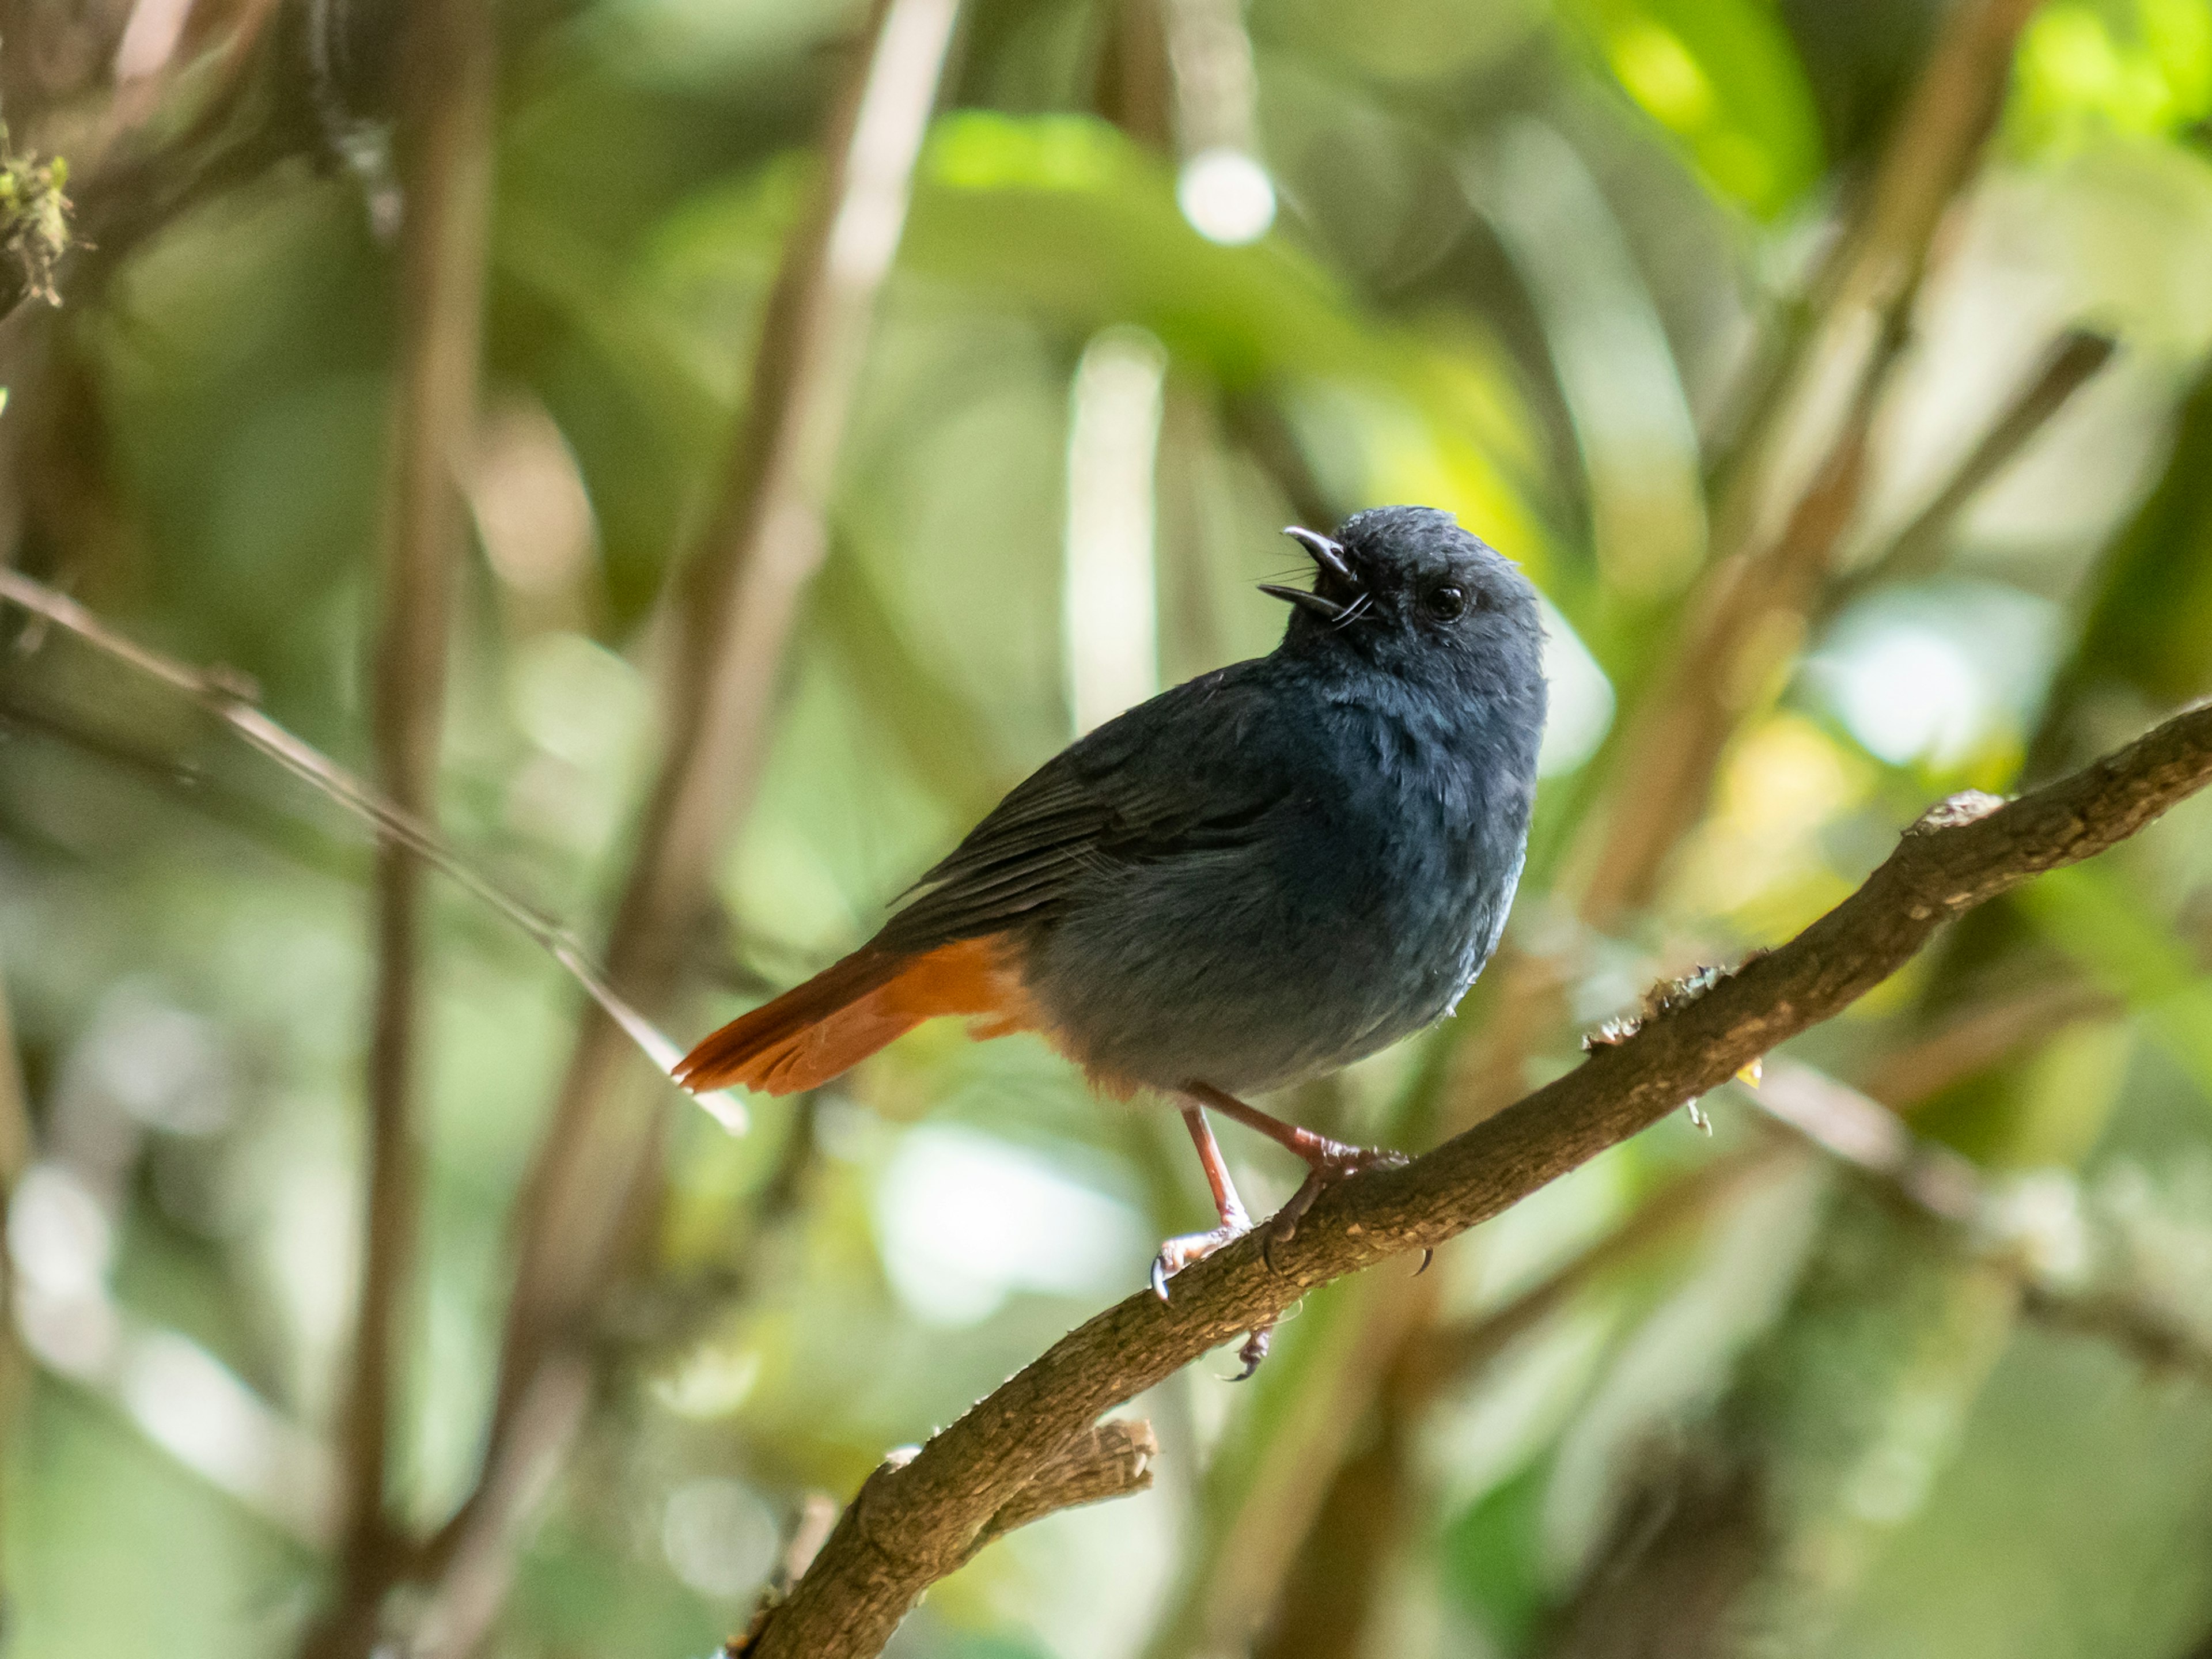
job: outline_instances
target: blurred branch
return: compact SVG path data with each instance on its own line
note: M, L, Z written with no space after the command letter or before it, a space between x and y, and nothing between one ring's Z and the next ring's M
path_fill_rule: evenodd
M1850 1091L1808 1068L1779 1060L1767 1068L1767 1083L1750 1097L1778 1123L1835 1155L1850 1158L1860 1146L1881 1150L1880 1174L1894 1175L1905 1166L1902 1151L1914 1145L1900 1117L2039 1038L2046 1040L2078 1019L2118 1011L2113 999L2073 986L2044 988L1969 1010L1881 1062L1863 1090ZM1790 1143L1771 1136L1756 1145L1702 1164L1652 1194L1623 1224L1511 1301L1435 1335L1439 1352L1428 1366L1441 1380L1484 1363L1593 1283L1725 1203L1747 1183L1773 1172ZM1808 1098L1814 1084L1850 1097L1841 1106ZM1878 1113L1884 1124L1870 1133L1859 1127Z
M2212 1335L2168 1310L2130 1291L2071 1292L2023 1273L2021 1314L2046 1328L2102 1340L2124 1352L2150 1370L2188 1376L2201 1386L2212 1386Z
M585 1425L599 1351L580 1344L556 1346L541 1359L527 1394L466 1504L416 1555L415 1575L434 1582L417 1643L422 1659L463 1659L488 1635L513 1580L513 1549L521 1522L542 1499ZM761 1273L775 1235L799 1212L819 1152L817 1096L800 1097L775 1165L751 1206L749 1220L706 1269L673 1284L653 1282L631 1287L594 1334L607 1350L667 1349L692 1338L703 1319L743 1301Z
M878 1471L760 1640L762 1659L862 1659L877 1652L920 1593L963 1561L991 1521L1059 1450L1099 1417L1215 1346L1273 1317L1313 1287L1408 1250L1431 1247L1461 1233L1732 1076L1749 1061L1851 1004L1904 964L1948 921L2042 872L2107 849L2212 781L2212 705L2185 711L2091 768L2008 805L1973 793L1941 802L1908 830L1896 849L1852 896L1780 949L1753 957L1700 993L1668 999L1654 1017L1519 1103L1402 1168L1358 1177L1327 1194L1268 1268L1255 1236L1186 1271L1170 1304L1141 1293L1090 1321L933 1438L909 1464Z
M1677 650L1622 735L1620 768L1569 865L1585 868L1579 909L1589 926L1611 932L1651 900L1670 852L1702 815L1727 743L1747 713L1764 700L1802 641L1806 616L1863 491L1873 419L1905 344L1902 307L1883 319L1881 338L1858 368L1849 405L1829 452L1775 536L1723 558L1692 599Z
M833 1498L816 1491L806 1495L783 1552L745 1629L730 1638L722 1648L722 1659L746 1659L771 1614L811 1566L834 1528L839 1510Z
M910 185L957 15L957 0L878 0L867 46L835 106L815 198L789 242L763 320L752 374L713 512L671 595L670 620L678 635L668 696L667 744L608 947L609 977L623 994L653 1012L676 993L704 906L714 862L757 783L784 654L804 591L824 554L826 500L882 287L902 236ZM657 1140L654 1118L624 1100L621 1035L607 1019L586 1016L517 1212L518 1269L505 1332L488 1459L494 1462L543 1353L582 1316L609 1272Z
M400 808L373 787L274 721L253 704L258 691L249 678L222 665L200 670L139 645L117 631L75 601L10 568L0 566L0 598L65 630L94 648L192 700L252 746L389 840L405 843L421 860L491 908L548 952L656 1066L672 1066L682 1051L612 991L567 928L510 891L459 854L422 818ZM733 1127L743 1127L742 1108L726 1096L700 1097L709 1110ZM146 757L115 751L116 757L140 765ZM85 742L82 735L70 732L70 741Z
M1954 1084L1972 1077L2079 1020L2118 1014L2123 1006L2118 999L2092 986L2069 981L2029 988L2014 994L1996 996L1960 1010L1925 1037L1884 1058L1874 1066L1862 1085L1868 1095L1894 1110L1907 1110Z
M1955 519L1979 492L2008 465L2079 390L2103 368L2117 348L2111 337L2087 330L2074 330L2056 343L2039 368L1961 463L1946 484L1877 558L1833 584L1823 599L1822 610L1832 612L1877 584L1926 574L1940 557Z
M471 1511L471 1525L455 1540L410 1651L415 1659L462 1659L479 1648L504 1604L511 1584L520 1526L550 1486L586 1415L592 1395L592 1369L583 1354L564 1350L550 1354L539 1367L496 1462L482 1477L482 1498Z
M391 460L384 518L381 622L374 671L373 740L382 791L399 811L434 829L453 574L463 531L454 467L473 444L491 191L491 134L497 39L485 8L413 0L402 22L404 216L398 251L401 372L392 413ZM344 1516L336 1604L308 1635L302 1651L336 1659L368 1653L377 1641L380 1603L409 1553L396 1531L388 1492L394 1409L407 1350L404 1327L420 1224L421 1151L416 1118L420 1003L417 972L422 945L426 864L404 839L386 836L378 842L375 889L377 972L368 1079L370 1127L362 1279L342 1438Z
M1707 1160L1656 1190L1612 1231L1506 1302L1470 1319L1435 1329L1423 1345L1419 1371L1439 1385L1462 1381L1578 1297L1585 1290L1708 1219L1743 1192L1791 1163L1791 1142L1771 1133L1747 1146Z
M1745 1190L1803 1157L1784 1135L1771 1133L1744 1148L1709 1160L1654 1192L1613 1230L1502 1304L1465 1321L1418 1328L1395 1347L1352 1455L1336 1462L1315 1506L1290 1522L1296 1531L1276 1570L1249 1587L1241 1621L1215 1627L1234 1644L1259 1632L1254 1659L1331 1659L1363 1651L1368 1629L1380 1610L1389 1572L1424 1511L1414 1472L1425 1410L1442 1391L1461 1385L1597 1283L1696 1230ZM1188 1644L1156 1652L1211 1651Z
M1866 1095L1811 1067L1781 1058L1765 1067L1765 1079L1753 1097L1768 1116L1839 1161L1886 1181L1931 1216L1955 1223L1972 1219L1981 1204L1981 1176L1970 1160L1944 1146L1918 1139L1898 1115Z
M28 1098L15 1034L4 972L0 972L0 1236L4 1236L5 1200L31 1160L34 1141ZM4 1271L0 1271L0 1294L4 1294L6 1285Z
M2017 39L2041 0L1961 0L1950 12L1887 145L1869 193L1869 206L1851 236L1832 309L1901 299L1916 287L1941 221L1972 172L2002 111Z
M1842 1162L1877 1179L1934 1222L1942 1223L1960 1254L2015 1282L2023 1313L2044 1324L2110 1341L2154 1369L2183 1371L2212 1386L2212 1336L2134 1285L2081 1288L2051 1269L2052 1251L2034 1229L2008 1221L2007 1189L1951 1149L1920 1139L1885 1105L1808 1067L1782 1062L1771 1068L1759 1101L1771 1115Z

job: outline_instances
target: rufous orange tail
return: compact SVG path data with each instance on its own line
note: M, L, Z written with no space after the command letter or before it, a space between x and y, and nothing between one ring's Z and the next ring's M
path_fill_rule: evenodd
M739 1084L775 1096L798 1092L826 1083L928 1018L941 1016L990 1017L990 1036L1032 1026L1018 976L1005 967L994 939L959 941L919 955L902 955L868 945L794 988L724 1026L701 1042L676 1068L676 1079L694 1091Z

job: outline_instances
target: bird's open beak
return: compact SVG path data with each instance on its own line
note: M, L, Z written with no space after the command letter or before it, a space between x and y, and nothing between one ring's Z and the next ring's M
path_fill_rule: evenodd
M1318 593L1278 584L1259 584L1259 591L1311 611L1327 620L1334 622L1344 616L1346 608Z
M1339 543L1326 536L1298 526L1290 526L1283 532L1297 542L1316 562L1321 578L1331 578L1355 590L1359 586ZM1311 611L1331 623L1345 616L1347 606L1319 592L1273 584L1261 584L1260 591Z
M1282 532L1301 544L1322 570L1350 585L1358 586L1340 543L1326 536L1298 526L1289 526Z

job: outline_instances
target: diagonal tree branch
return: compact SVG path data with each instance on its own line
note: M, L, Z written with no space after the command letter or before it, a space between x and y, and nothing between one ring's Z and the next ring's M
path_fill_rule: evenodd
M1171 1303L1138 1294L1080 1327L934 1438L908 1464L872 1475L811 1571L762 1634L761 1659L868 1659L925 1589L964 1560L979 1534L1045 1463L1097 1418L1209 1349L1273 1316L1316 1286L1404 1252L1443 1243L1731 1077L1752 1060L1848 1006L1907 962L1945 922L2042 872L2106 851L2212 780L2212 706L2197 705L2091 767L2008 805L1973 793L1940 802L1907 830L1895 850L1853 895L1779 950L1754 957L1701 994L1675 996L1639 1029L1598 1050L1581 1066L1404 1168L1358 1177L1326 1195L1268 1269L1255 1238L1244 1241L1180 1275Z

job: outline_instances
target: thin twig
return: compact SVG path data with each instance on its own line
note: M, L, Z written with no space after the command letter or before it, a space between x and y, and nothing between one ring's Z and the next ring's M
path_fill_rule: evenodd
M1185 1271L1170 1303L1139 1293L1085 1324L936 1437L903 1468L877 1471L792 1599L768 1624L761 1659L869 1659L925 1588L963 1561L976 1536L1054 1453L1097 1418L1209 1349L1274 1317L1316 1285L1406 1252L1441 1244L1729 1078L1752 1060L1863 997L1917 952L1943 923L2044 872L2103 852L2212 781L2212 706L2197 706L2086 769L2005 805L1983 794L1954 797L1928 811L1856 893L1784 946L1753 958L1697 996L1675 1001L1636 1030L1505 1111L1404 1167L1357 1177L1327 1194L1267 1267L1255 1237Z
M496 44L491 16L482 8L414 0L402 21L405 218L399 245L400 349L383 529L381 618L374 661L372 738L382 793L400 811L434 830L453 582L463 526L451 467L473 441L491 188L491 125ZM337 1659L368 1653L376 1640L380 1607L409 1553L397 1534L388 1495L391 1435L407 1351L405 1324L419 1233L422 1149L417 1125L419 988L427 864L403 839L380 837L376 848L376 975L367 1083L369 1123L362 1279L341 1440L344 1516L335 1606L308 1633L302 1652Z
M222 721L244 741L386 838L404 843L422 860L546 951L657 1067L672 1068L683 1051L611 989L568 928L507 890L465 859L424 822L268 717L254 704L255 689L246 678L226 668L198 669L136 643L72 599L9 568L0 566L0 598L45 619L142 674L174 689ZM716 1093L698 1098L732 1133L745 1127L744 1108L731 1097Z
M826 500L880 290L902 236L911 180L951 35L957 0L878 0L866 48L836 106L813 206L793 235L763 319L749 391L709 525L684 563L671 607L678 637L669 696L669 737L607 951L610 980L641 1008L658 1011L677 991L704 909L714 860L757 781L784 652L805 588L822 558ZM518 1210L518 1272L509 1306L489 1437L493 1456L544 1350L580 1318L606 1279L658 1144L655 1118L624 1106L621 1042L606 1021L586 1016Z
M1152 1483L1152 1464L1160 1450L1150 1423L1140 1419L1112 1419L1090 1426L1060 1449L1019 1492L994 1515L970 1546L971 1555L989 1543L1052 1513L1150 1489Z
M2005 1222L2005 1189L1950 1148L1917 1139L1903 1121L1878 1102L1807 1067L1784 1062L1771 1070L1759 1101L1773 1116L1844 1164L1875 1179L1941 1229L1961 1255L2014 1281L2021 1295L2021 1312L2043 1324L2108 1340L2155 1369L2182 1371L2212 1385L2212 1335L2132 1285L2081 1288L2053 1273L2046 1253Z
M839 1508L829 1495L815 1491L805 1495L782 1554L745 1628L726 1641L721 1659L746 1659L771 1613L805 1574L834 1529Z
M1949 532L1960 512L2014 459L2081 387L2105 367L2117 348L2112 337L2090 330L2071 330L2053 345L2036 371L1939 490L1881 555L1834 582L1822 597L1821 611L1831 613L1877 585L1924 574L1940 557Z
M563 1351L550 1355L538 1370L496 1465L483 1476L484 1498L474 1511L477 1524L457 1543L422 1620L410 1659L459 1659L477 1650L497 1619L511 1586L520 1525L549 1489L585 1416L592 1392L592 1369L584 1355Z

